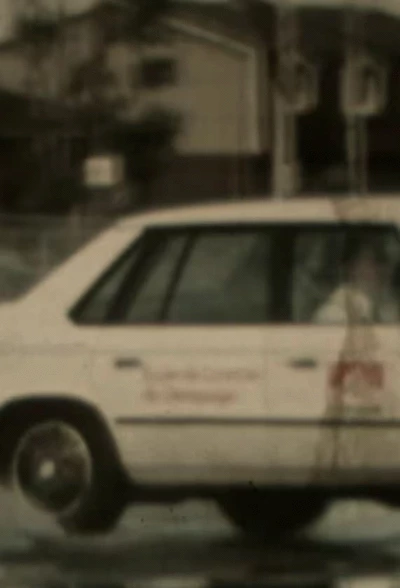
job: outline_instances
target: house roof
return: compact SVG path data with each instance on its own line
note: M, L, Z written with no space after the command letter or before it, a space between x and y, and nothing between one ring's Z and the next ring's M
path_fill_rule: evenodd
M242 8L239 0L174 0L174 17L211 30L215 27L219 33L246 41L250 31L256 31L266 44L272 47L276 44L274 31L276 15L275 7L279 0L243 0ZM301 24L301 42L306 51L319 55L337 50L343 44L344 32L343 7L355 0L293 0L289 1L299 8L299 16ZM365 7L364 28L364 36L367 47L376 51L388 54L400 55L400 4L400 0L358 0L358 6ZM68 22L78 22L96 15L99 10L119 10L125 0L104 0L101 5L97 5L81 12L68 15ZM19 46L19 40L15 38L0 44L0 51Z
M376 12L381 12L393 16L400 17L400 0L339 0L290 0L290 2L293 6L300 7L305 7L321 9L342 9L348 6L353 7L355 6L361 9ZM275 5L281 3L281 0L263 0L264 2ZM201 2L201 0L189 0L196 2Z

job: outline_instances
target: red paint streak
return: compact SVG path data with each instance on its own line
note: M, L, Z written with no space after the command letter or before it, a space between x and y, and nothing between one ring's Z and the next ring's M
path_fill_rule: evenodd
M329 382L331 387L337 389L342 387L345 382L346 377L355 371L359 374L360 379L365 381L366 384L375 388L376 389L382 389L384 386L384 373L383 366L379 363L375 361L341 361L334 366L330 374Z

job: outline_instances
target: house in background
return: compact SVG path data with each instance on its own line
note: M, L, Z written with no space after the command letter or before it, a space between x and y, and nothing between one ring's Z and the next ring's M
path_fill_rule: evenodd
M265 43L255 35L241 12L212 4L193 7L182 6L168 22L172 35L171 50L175 58L176 75L175 82L153 93L149 92L143 95L144 102L158 101L175 109L182 117L181 130L176 142L177 156L172 163L168 176L160 179L159 185L168 200L179 201L194 198L200 200L269 192L270 173L271 123L270 117L271 102L268 63L268 54Z

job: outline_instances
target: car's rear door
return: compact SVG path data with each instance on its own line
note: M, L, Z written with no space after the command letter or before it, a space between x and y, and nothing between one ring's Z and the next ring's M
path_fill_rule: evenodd
M266 392L268 377L265 358L266 329L272 318L272 258L275 254L274 229L258 225L193 226L153 228L146 233L130 267L129 255L93 294L75 315L75 322L83 331L92 351L92 386L103 406L114 422L116 432L125 450L125 457L136 477L146 481L185 482L247 482L265 478L271 444L265 440ZM113 287L116 292L104 313L104 291L113 292ZM97 298L100 302L101 312L96 314Z
M397 229L383 225L351 223L293 224L281 227L282 249L286 251L286 271L281 271L280 286L283 301L278 324L269 328L268 334L267 367L269 385L266 394L268 406L268 418L279 433L277 457L287 479L347 483L353 482L377 481L376 472L378 468L382 475L391 477L395 468L399 468L400 440L397 430L399 416L399 352L400 348L399 325L396 319L384 321L371 320L368 324L352 324L350 320L340 321L318 320L318 311L341 285L344 276L343 257L346 244L361 237L367 241L377 236L388 250L391 266L387 274L388 282L393 289L395 304L399 302L399 293L396 289L396 273L399 269L400 251Z

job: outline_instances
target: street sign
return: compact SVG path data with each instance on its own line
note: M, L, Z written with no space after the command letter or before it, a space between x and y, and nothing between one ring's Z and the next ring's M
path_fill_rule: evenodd
M288 83L284 89L284 101L283 106L286 111L298 115L305 114L315 109L318 103L319 85L316 66L299 54L295 54L292 58L288 60L286 75L288 79Z
M117 155L105 154L93 155L85 159L83 172L84 182L87 187L97 189L104 189L111 188L121 183L124 178L124 162L123 158Z
M372 57L365 55L346 60L347 61L342 71L341 82L341 106L343 113L347 116L369 117L381 113L385 107L387 98L387 68Z

